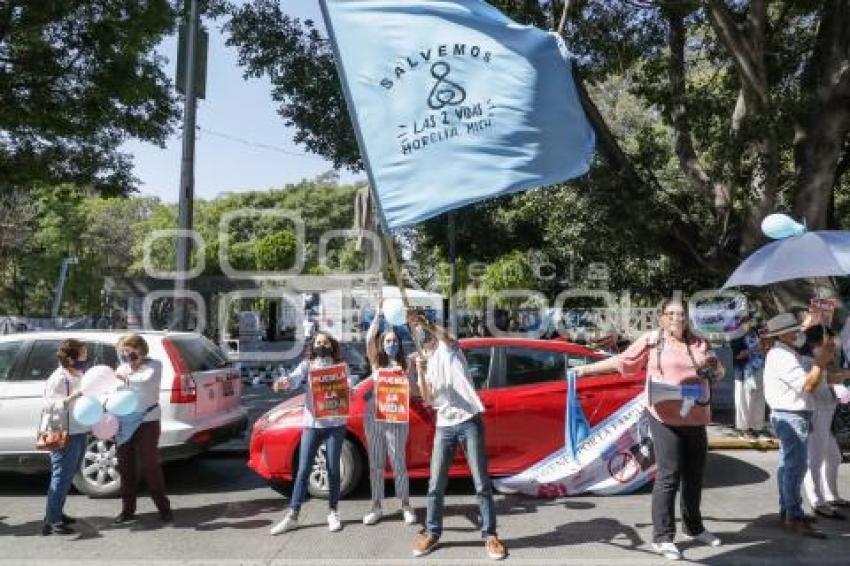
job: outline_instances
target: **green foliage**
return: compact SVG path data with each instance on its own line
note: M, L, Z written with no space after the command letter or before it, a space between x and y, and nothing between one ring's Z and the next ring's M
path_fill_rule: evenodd
M256 245L257 266L260 270L267 271L283 271L291 268L295 259L296 245L296 236L290 231L282 231L272 234L266 235L258 239Z
M53 188L42 188L1 200L19 208L19 215L0 209L0 225L14 231L0 234L0 313L47 315L62 258L76 255L80 262L70 268L63 301L62 315L98 314L104 276L148 276L144 260L146 246L150 268L168 272L176 270L176 238L156 231L175 230L177 223L177 207L150 197L99 197L94 192L67 185ZM355 187L337 185L334 175L323 175L314 181L305 181L276 190L229 194L208 201L198 200L194 208L194 228L204 241L203 251L193 246L192 267L199 265L202 252L205 265L202 275L222 275L219 259L220 239L225 240L229 260L234 268L243 271L277 271L290 269L295 263L297 251L294 219L304 226L306 244L304 273L361 272L367 259L349 238L335 238L328 242L328 266L319 266L318 245L321 236L328 231L351 228ZM238 213L242 216L223 226L222 221L229 213ZM288 215L280 218L259 211L279 211Z
M120 152L119 147L128 137L163 143L172 128L176 115L176 102L163 68L163 59L154 52L155 46L174 28L175 12L168 0L152 0L145 2L102 0L68 0L61 2L14 0L0 3L0 191L17 188L29 190L34 185L54 186L64 183L91 187L104 194L116 195L127 194L134 186L129 156Z

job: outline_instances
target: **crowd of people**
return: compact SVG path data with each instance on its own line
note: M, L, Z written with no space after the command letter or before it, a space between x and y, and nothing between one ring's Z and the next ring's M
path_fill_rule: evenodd
M737 427L754 438L764 428L765 401L770 410L770 424L780 444L777 477L780 515L783 527L791 533L816 538L824 537L801 507L803 491L815 514L834 519L845 518L840 509L850 504L838 496L836 479L841 457L830 427L838 401L835 387L850 378L850 317L839 338L813 315L801 323L793 313L782 313L768 320L760 332L754 326L733 345ZM399 335L378 310L367 334L367 353L375 378L380 370L393 370L409 380L409 393L434 409L436 427L427 495L426 523L411 545L414 557L428 554L438 547L443 527L443 507L450 465L459 445L463 448L474 482L481 520L481 534L487 556L495 560L507 557L507 546L499 537L492 484L488 472L482 404L471 380L464 356L453 335L411 310L407 321L419 350L406 356ZM682 401L670 399L654 402L648 395L647 412L657 467L651 502L654 550L670 560L683 557L676 543L676 500L679 496L683 535L706 545L719 546L723 541L705 527L700 507L708 444L706 427L711 419L710 403L697 403L684 412ZM679 298L662 303L659 328L639 337L619 354L594 363L573 368L579 377L598 373L645 374L649 391L653 383L707 388L724 377L724 368L708 343L689 329L687 304ZM135 520L135 479L137 459L142 463L150 493L165 524L173 519L155 446L160 431L157 398L161 376L160 363L149 358L143 337L132 335L120 340L118 376L144 400L145 408L141 421L124 437L118 450L122 484L122 509L115 521L119 525ZM307 484L318 448L325 444L329 498L328 529L334 533L344 528L339 513L341 451L346 429L346 417L321 417L310 394L306 396L298 465L288 511L270 530L274 536L297 529L300 510L308 497ZM366 422L372 506L363 518L364 525L373 525L384 519L384 470L389 456L404 523L415 524L416 517L410 501L405 453L409 424L376 419L376 396L370 396ZM74 520L62 512L73 474L79 468L88 429L69 417L70 441L51 453L52 471L42 534L70 534ZM86 346L75 340L65 340L58 352L59 366L47 382L46 405L72 414L71 407L80 394L80 380L88 365ZM301 365L275 382L275 391L291 391L307 385L315 371L345 364L337 340L321 330L312 336ZM844 349L844 358L836 364L836 349ZM354 382L346 369L349 386Z

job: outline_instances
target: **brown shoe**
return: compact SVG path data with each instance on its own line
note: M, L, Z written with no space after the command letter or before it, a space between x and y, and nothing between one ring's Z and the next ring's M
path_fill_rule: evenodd
M418 557L426 555L433 551L438 544L439 540L439 537L430 533L422 529L415 539L412 552L414 557Z
M783 526L786 531L803 536L820 539L825 539L826 535L822 532L812 527L811 524L803 520L788 520L784 522Z
M507 555L507 550L505 545L499 540L497 536L487 536L485 543L485 548L489 558L495 560L499 560L504 559Z

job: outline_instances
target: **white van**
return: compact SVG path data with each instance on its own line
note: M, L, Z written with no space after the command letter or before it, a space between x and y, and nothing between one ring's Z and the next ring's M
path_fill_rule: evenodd
M159 404L162 411L160 452L164 461L186 458L204 451L214 445L241 435L247 428L247 409L241 405L242 384L239 374L212 342L197 333L139 332L148 343L150 356L162 362L163 372ZM87 345L88 360L115 368L118 364L116 344L128 331L56 331L27 333L0 336L0 470L30 472L48 470L48 453L35 451L35 440L46 380L58 365L56 354L61 341L74 337ZM81 469L74 479L74 485L80 491L93 497L117 496L120 489L115 443L90 437Z

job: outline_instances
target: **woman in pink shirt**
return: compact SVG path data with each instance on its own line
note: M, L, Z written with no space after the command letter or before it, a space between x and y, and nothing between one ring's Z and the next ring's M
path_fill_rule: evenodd
M707 403L687 402L677 399L648 404L650 430L656 455L657 471L652 498L653 532L653 548L668 559L678 559L682 556L675 542L675 497L681 486L681 510L684 530L687 537L714 546L720 545L720 539L704 528L700 511L702 481L707 451L707 438L706 427L710 419L710 407ZM694 385L694 389L711 387L706 378L723 378L723 370L706 341L689 332L686 304L680 299L668 299L661 306L661 329L649 332L640 337L622 354L591 364L574 368L579 376L617 371L623 375L633 375L646 371L648 385L650 380L673 386Z

